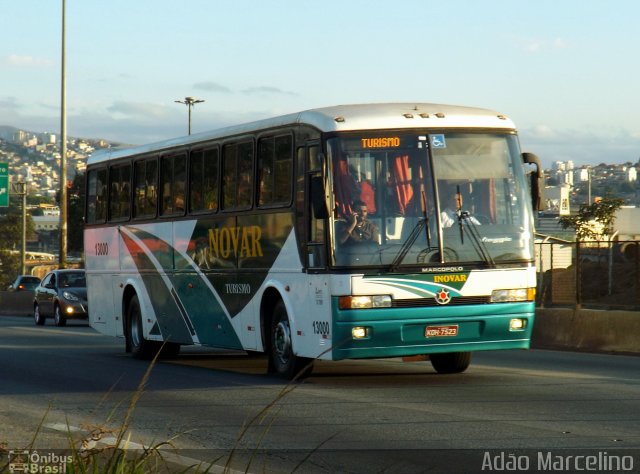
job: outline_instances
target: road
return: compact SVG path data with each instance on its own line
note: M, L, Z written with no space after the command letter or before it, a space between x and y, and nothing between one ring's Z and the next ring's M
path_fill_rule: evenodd
M266 360L235 353L188 347L177 360L159 362L151 371L143 390L138 390L149 364L124 355L122 340L98 335L82 321L70 321L68 327L35 326L30 318L0 315L0 447L15 449L31 446L41 450L69 448L69 434L75 442L99 431L98 442L107 444L123 425L132 399L139 394L127 426L131 442L151 446L169 440L188 466L193 460L225 462L230 451L235 449L232 466L240 471L287 472L333 472L445 472L480 472L484 462L517 452L532 459L539 452L561 455L578 451L592 455L627 453L634 462L634 469L640 469L640 357L548 351L511 351L476 353L467 373L455 375L436 375L428 362L404 362L399 359L332 362L318 363L311 378L291 387L265 374Z

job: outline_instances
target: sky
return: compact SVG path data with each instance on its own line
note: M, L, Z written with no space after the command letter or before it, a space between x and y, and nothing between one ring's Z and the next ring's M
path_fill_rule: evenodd
M426 102L485 107L509 116L518 126L522 150L536 153L547 168L555 161L573 160L576 165L635 162L640 158L640 24L640 3L636 0L481 0L397 0L391 1L369 0L66 0L66 58L67 134L72 137L99 138L130 144L144 144L187 134L187 107L174 101L190 96L205 100L192 109L192 133L317 107L353 103L386 102ZM60 132L62 0L0 0L0 124L37 132Z

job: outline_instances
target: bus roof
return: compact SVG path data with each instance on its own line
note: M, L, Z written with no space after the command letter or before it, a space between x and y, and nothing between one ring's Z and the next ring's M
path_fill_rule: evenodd
M314 127L323 132L417 128L432 128L437 129L456 128L515 129L513 122L505 116L497 112L486 109L460 106L424 103L381 103L370 104L343 105L313 109L214 130L140 146L102 150L91 155L88 159L87 165L139 154L159 152L180 146L184 146L229 136L240 135L258 130L296 124L306 124Z

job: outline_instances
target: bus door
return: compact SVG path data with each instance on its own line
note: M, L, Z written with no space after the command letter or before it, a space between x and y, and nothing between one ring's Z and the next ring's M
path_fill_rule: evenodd
M325 201L326 171L326 164L317 141L307 143L304 152L304 165L299 169L304 169L304 203L305 227L303 247L306 260L304 264L307 276L307 290L304 305L304 310L298 313L298 328L302 330L304 342L297 345L306 353L300 355L315 357L319 354L325 352L331 343L330 333L331 307L331 300L329 278L327 271L327 241L326 233L328 222L327 205Z
M306 233L305 237L306 257L305 265L309 271L321 271L326 269L326 225L327 221L324 184L324 158L321 153L317 142L307 143L305 158L305 197Z

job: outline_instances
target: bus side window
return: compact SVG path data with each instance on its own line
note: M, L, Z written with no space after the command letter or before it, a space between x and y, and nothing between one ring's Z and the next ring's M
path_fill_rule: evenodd
M242 143L226 145L223 149L222 194L222 208L226 210L236 208L251 208L253 192L253 172L254 174L253 145L251 141Z
M190 153L189 175L190 177L189 200L189 212L197 212L203 210L204 207L203 202L203 195L202 184L203 178L202 174L203 162L203 158L204 154L202 150L195 151L195 150Z
M194 151L191 154L190 169L189 173L190 179L190 191L189 206L190 212L213 211L217 210L218 204L218 148Z
M99 223L104 222L106 218L106 192L107 188L106 183L106 169L99 169L95 170L90 170L88 176L87 203L87 215L86 219L88 224Z
M249 142L245 143L241 143L238 147L238 184L237 207L251 207L253 199L253 177L254 173L253 160L253 148L252 143Z
M219 163L219 153L217 147L216 149L205 150L202 175L203 177L203 184L202 188L203 192L204 204L205 209L210 210L217 210L218 206L218 185Z
M262 207L280 204L287 204L291 202L292 184L293 156L293 141L290 135L262 138L259 143L258 166L258 180L259 184L258 195L258 206Z
M155 159L139 160L135 163L134 172L134 203L133 213L134 217L154 217L156 212L157 189L157 162Z
M233 209L236 205L236 197L237 177L236 173L237 163L237 145L226 145L223 149L223 164L222 175L223 179L222 186L222 209Z
M267 138L263 138L259 141L258 152L258 180L259 184L258 195L258 204L260 207L272 204L273 200L274 183L273 182L274 154L274 140L272 136Z
M161 162L161 183L162 201L161 215L178 214L183 213L185 208L186 167L186 154L163 156Z
M130 165L116 166L110 168L110 204L109 217L113 220L118 220L127 219L129 215L130 189Z

